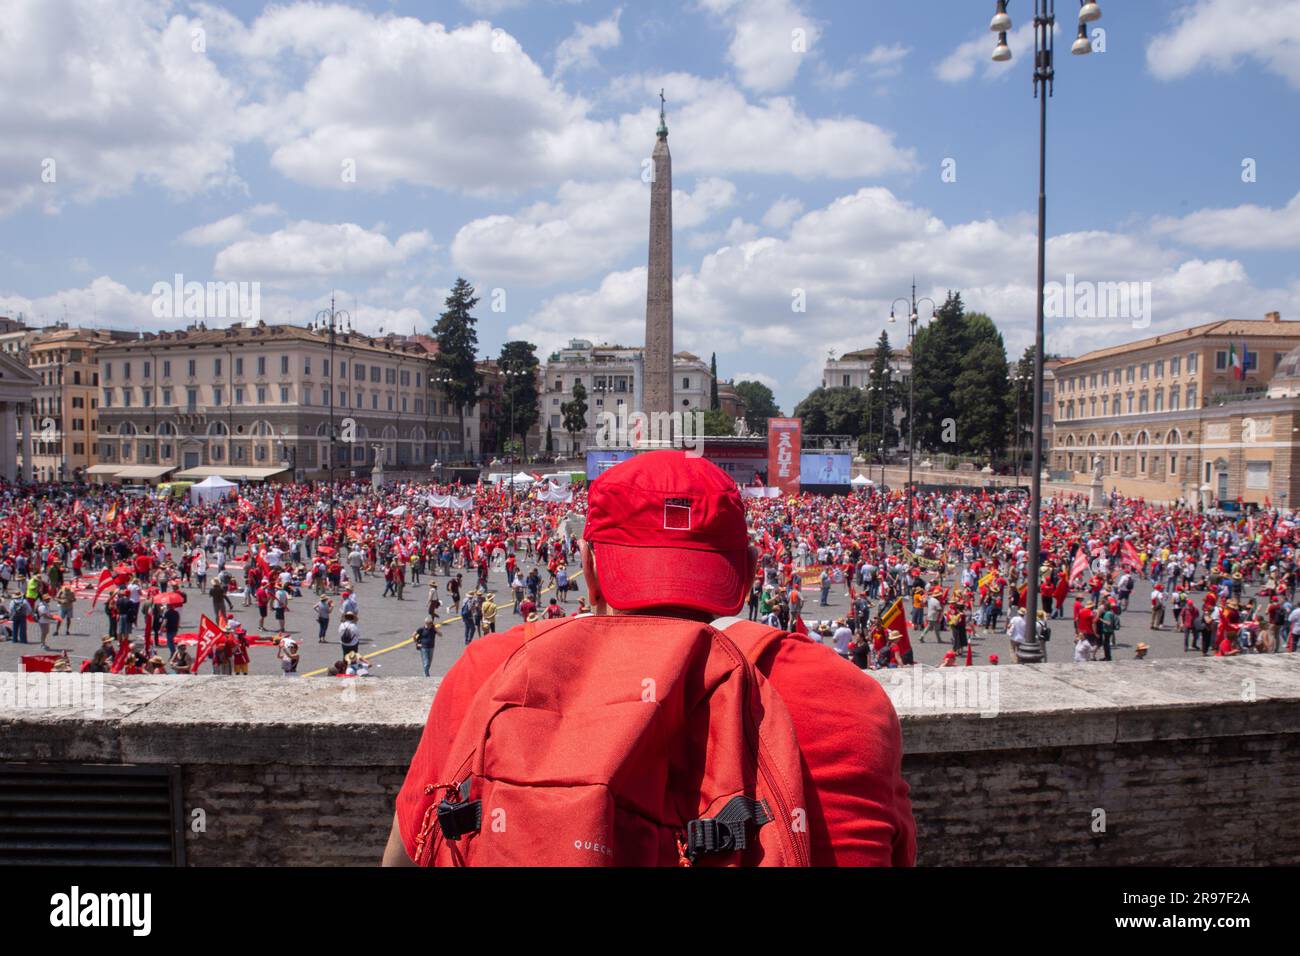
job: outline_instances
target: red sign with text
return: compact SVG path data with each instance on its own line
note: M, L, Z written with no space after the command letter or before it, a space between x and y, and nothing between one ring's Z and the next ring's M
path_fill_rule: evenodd
M768 421L769 454L768 473L768 486L778 488L782 494L798 494L800 489L801 453L801 419L789 419L773 418Z

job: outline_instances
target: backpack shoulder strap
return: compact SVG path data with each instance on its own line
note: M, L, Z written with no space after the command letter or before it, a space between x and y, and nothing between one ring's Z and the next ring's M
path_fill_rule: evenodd
M717 618L710 626L723 633L737 645L751 665L756 667L758 662L773 644L789 635L779 629L734 616Z

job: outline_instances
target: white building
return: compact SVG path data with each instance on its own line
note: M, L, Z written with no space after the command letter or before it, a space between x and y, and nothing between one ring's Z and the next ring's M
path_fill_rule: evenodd
M596 345L585 339L572 339L566 347L552 354L544 365L539 426L543 439L549 425L556 454L571 457L575 452L574 444L564 426L563 405L571 400L574 384L580 381L587 394L587 428L577 435L577 454L583 453L591 446L602 412L618 414L620 405L625 418L643 409L644 360L642 348L606 344ZM707 410L710 406L712 379L708 363L686 351L674 355L674 407L683 411Z

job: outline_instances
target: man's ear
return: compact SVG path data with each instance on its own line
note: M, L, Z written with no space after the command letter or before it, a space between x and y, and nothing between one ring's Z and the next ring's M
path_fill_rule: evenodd
M579 543L583 573L589 597L593 608L602 601L596 569L593 549L585 539L580 539Z

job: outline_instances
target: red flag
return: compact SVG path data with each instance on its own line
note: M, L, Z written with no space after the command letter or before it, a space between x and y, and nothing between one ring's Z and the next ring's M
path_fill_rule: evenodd
M283 514L283 507L280 490L277 488L274 495L273 510L272 512L275 518L280 519Z
M120 672L126 664L130 645L129 639L122 639L115 654L113 664L111 665L110 672L115 674Z
M1086 551L1082 546L1077 553L1070 572L1070 581L1072 584L1077 581L1081 581L1083 577L1087 572L1089 568L1089 563Z
M1131 541L1125 540L1121 546L1121 555L1122 561L1128 563L1135 569L1139 568L1141 564L1138 553Z
M796 614L794 624L790 631L793 633L806 635L808 634L808 630L802 619L801 615Z
M191 673L197 673L200 665L211 653L216 646L216 642L223 637L221 630L205 615L201 615L195 659L191 669Z
M92 611L95 606L99 598L104 590L113 583L115 579L113 573L106 568L101 571L98 581L98 588L92 601Z

